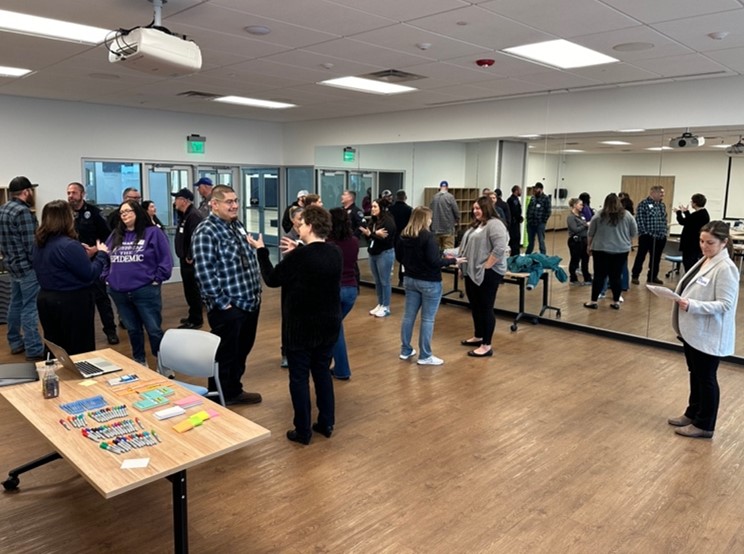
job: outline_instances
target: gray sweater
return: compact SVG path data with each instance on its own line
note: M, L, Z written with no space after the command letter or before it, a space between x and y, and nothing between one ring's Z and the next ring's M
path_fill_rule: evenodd
M467 261L461 265L462 275L467 275L475 284L480 285L483 281L485 270L484 265L490 254L494 255L497 261L490 269L502 275L507 272L507 259L510 253L509 242L509 234L505 225L501 220L494 218L487 221L485 225L474 228L469 228L465 234L460 245L459 256L465 257Z
M632 244L632 238L638 235L638 229L635 219L629 212L625 211L624 216L616 225L612 225L606 220L602 218L602 212L600 209L592 219L589 225L588 236L592 250L613 253L619 253L630 252Z

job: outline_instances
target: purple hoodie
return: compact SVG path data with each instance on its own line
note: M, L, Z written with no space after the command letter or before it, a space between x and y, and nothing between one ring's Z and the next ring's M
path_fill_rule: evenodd
M137 234L133 231L127 231L124 236L122 245L111 251L112 236L105 242L110 250L110 269L101 276L108 282L112 290L119 292L129 292L154 283L160 284L170 278L173 264L168 241L164 231L154 226L146 227L143 239L135 243Z

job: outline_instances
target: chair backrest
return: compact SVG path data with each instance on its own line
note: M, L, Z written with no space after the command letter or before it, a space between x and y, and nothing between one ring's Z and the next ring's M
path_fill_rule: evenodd
M158 367L161 373L165 370L171 370L186 375L197 377L215 377L217 370L216 353L221 340L218 336L205 331L184 329L168 329L162 339L158 356Z
M669 237L667 240L662 253L665 256L673 256L671 257L681 256L680 247L680 243L679 238L675 237L676 238Z

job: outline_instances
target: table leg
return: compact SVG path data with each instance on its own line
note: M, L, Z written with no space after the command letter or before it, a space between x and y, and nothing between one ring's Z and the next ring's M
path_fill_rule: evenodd
M188 554L188 525L187 502L187 489L186 470L182 470L168 477L172 484L173 519L174 535L174 551L178 554Z

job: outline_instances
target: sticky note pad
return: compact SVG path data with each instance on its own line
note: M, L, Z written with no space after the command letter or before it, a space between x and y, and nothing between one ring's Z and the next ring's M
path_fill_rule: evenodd
M80 386L89 387L98 383L94 380L90 379L86 379L86 380L81 381L78 383Z
M191 417L196 417L200 419L202 422L207 420L210 419L210 415L207 411L201 410L203 411L198 412Z
M202 425L202 424L204 420L196 415L196 414L189 417L189 421L191 422L194 427Z
M173 426L173 429L180 433L186 432L190 430L194 427L193 423L188 419L187 419Z

